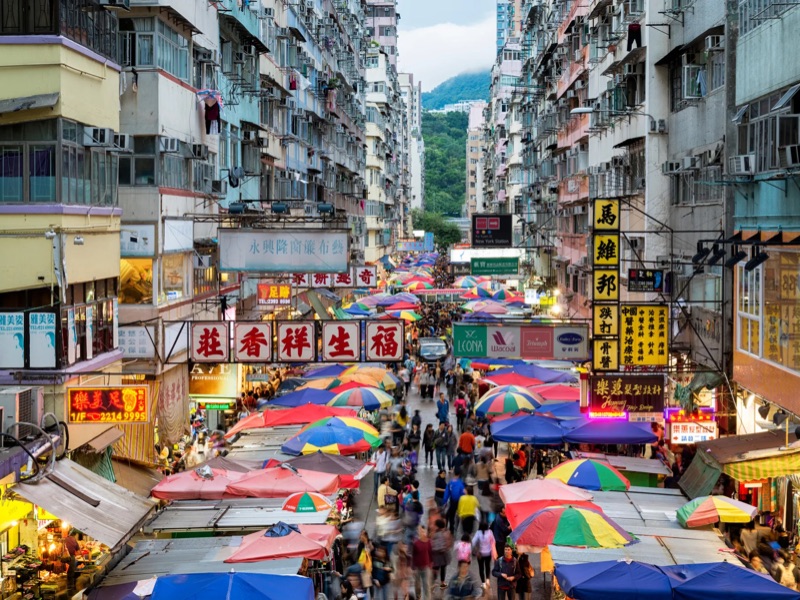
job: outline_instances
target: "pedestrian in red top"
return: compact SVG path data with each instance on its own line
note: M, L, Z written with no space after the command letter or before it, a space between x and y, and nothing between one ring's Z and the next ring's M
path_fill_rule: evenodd
M417 597L423 600L430 600L430 571L433 563L432 552L432 546L425 527L420 526L418 537L412 544L412 567L414 571L415 585L417 589Z
M458 442L459 450L464 454L471 458L474 453L476 445L475 437L472 432L471 428L467 428L461 435Z

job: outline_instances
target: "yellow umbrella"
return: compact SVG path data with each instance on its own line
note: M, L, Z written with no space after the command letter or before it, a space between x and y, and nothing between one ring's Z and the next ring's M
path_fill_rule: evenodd
M297 389L313 389L324 390L329 388L333 384L334 386L340 384L334 383L340 380L335 377L326 377L312 380Z

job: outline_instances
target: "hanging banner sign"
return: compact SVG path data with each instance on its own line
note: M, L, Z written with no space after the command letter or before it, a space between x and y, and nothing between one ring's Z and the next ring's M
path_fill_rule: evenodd
M68 415L68 423L144 423L149 422L148 402L148 386L113 386L111 387L79 387L67 389Z
M291 305L291 285L287 284L263 283L257 284L257 303L260 305Z
M234 355L236 362L246 363L250 362L263 363L272 361L272 329L270 323L254 322L239 322L234 325Z
M404 351L404 321L389 321L373 322L367 321L366 326L365 350L366 362L398 362L403 359Z
M278 273L306 272L311 273L343 273L349 271L349 232L333 230L277 229L228 229L220 228L218 231L220 271L236 271Z
M629 269L628 274L628 292L652 292L659 293L663 291L664 279L664 274L663 270L640 269Z
M316 346L315 327L313 322L280 322L277 327L278 344L277 357L279 362L312 362L316 355Z
M590 387L589 408L591 412L636 413L650 413L663 412L665 393L665 379L663 375L647 375L609 374L590 377Z
M622 344L620 350L620 363L625 366L666 366L668 362L668 347L669 343L668 322L668 305L640 305L622 304L620 310Z
M228 322L194 322L191 327L191 357L194 362L211 362L216 363L227 362L229 357L229 335Z
M368 288L376 288L378 283L377 270L377 266L353 266L349 271L342 273L329 274L323 273L292 273L290 277L292 285L298 288L330 287L335 288L355 287Z
M352 361L359 360L361 352L360 335L360 324L356 322L339 322L334 321L322 323L322 350L323 360L332 362L339 361Z
M454 356L461 358L480 358L484 357L505 358L519 358L529 360L569 360L580 361L589 359L589 336L588 327L584 325L545 325L541 324L502 326L479 324L456 323L453 328Z

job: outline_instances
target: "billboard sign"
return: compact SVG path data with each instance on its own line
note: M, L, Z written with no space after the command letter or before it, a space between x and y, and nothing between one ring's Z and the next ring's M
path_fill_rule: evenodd
M243 229L219 229L218 235L221 271L237 271L286 274L299 272L316 273L342 273L349 272L349 233L344 230Z
M590 377L590 387L589 408L592 413L648 413L663 412L665 401L665 379L663 375L604 374Z
M149 422L148 399L148 386L112 386L110 387L79 387L67 389L68 415L68 423L144 423Z
M454 356L461 358L519 358L529 360L567 360L576 361L589 360L589 334L587 325L556 325L540 324L499 326L494 325L457 323L454 327Z
M510 248L512 245L512 215L490 214L476 214L472 216L472 248Z

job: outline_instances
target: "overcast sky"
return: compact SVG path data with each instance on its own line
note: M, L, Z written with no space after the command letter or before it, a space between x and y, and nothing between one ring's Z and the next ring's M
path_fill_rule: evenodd
M428 91L443 81L460 73L490 67L496 55L496 0L398 0L398 11L401 16L399 24L399 71L413 73L416 81L422 81L423 90Z

